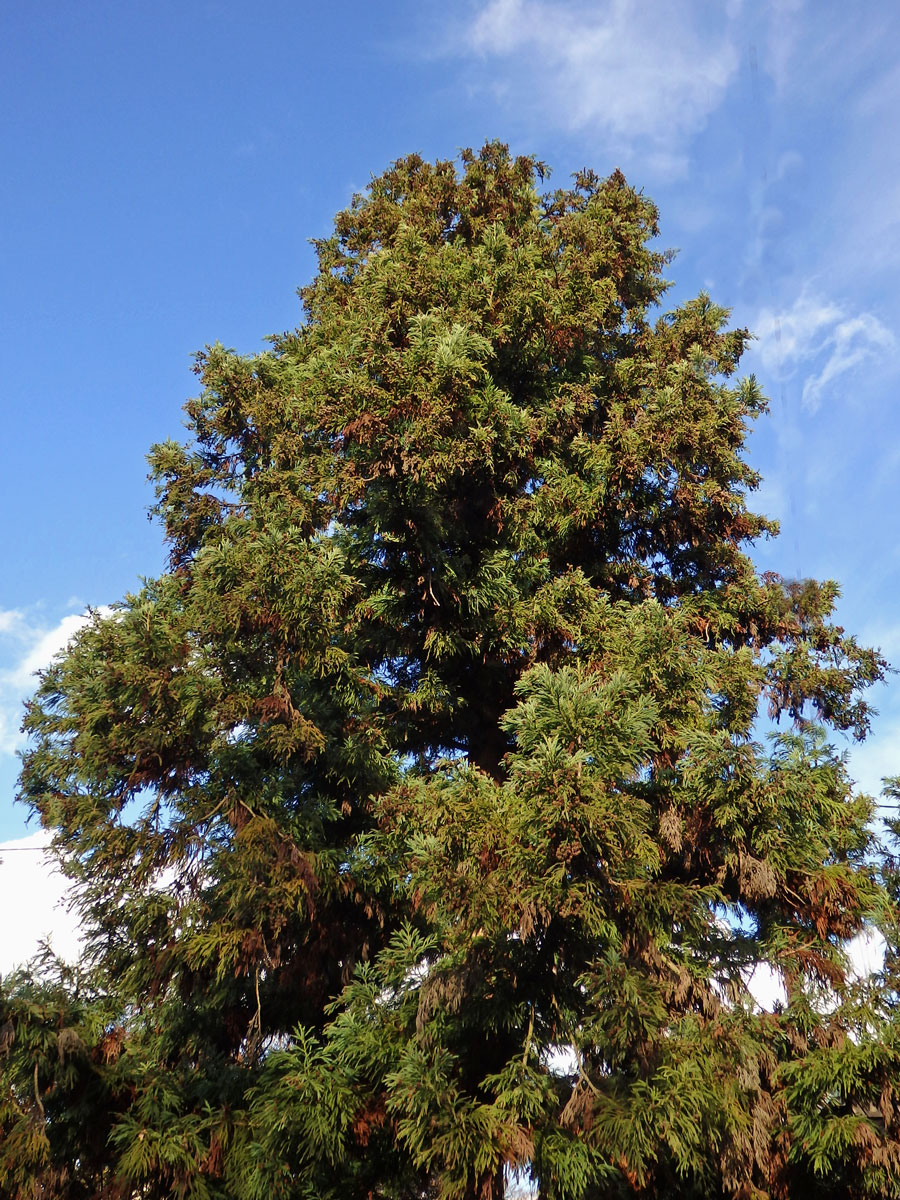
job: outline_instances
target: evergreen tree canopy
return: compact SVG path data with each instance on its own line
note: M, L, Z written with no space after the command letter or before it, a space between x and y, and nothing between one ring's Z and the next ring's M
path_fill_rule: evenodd
M37 965L6 980L0 993L0 1194L12 1197L340 1200L498 1200L516 1175L545 1199L900 1197L900 1058L892 951L883 975L859 982L848 969L848 941L875 926L892 942L898 867L872 833L873 800L855 791L830 737L868 731L866 691L887 665L833 622L836 585L758 575L747 551L777 527L747 506L759 478L742 456L749 426L766 406L754 380L735 375L749 336L705 295L667 312L655 206L620 175L578 174L570 188L543 192L544 165L492 143L454 163L402 158L339 215L302 297L303 322L254 357L211 346L197 358L202 394L187 405L191 441L158 445L150 455L170 567L85 629L46 673L29 710L21 793L49 830L77 893L87 941L80 969ZM763 1012L749 991L754 969L783 979L786 1002Z

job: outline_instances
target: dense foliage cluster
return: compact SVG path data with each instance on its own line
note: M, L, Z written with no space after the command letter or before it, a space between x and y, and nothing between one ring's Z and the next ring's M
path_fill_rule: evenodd
M492 143L458 164L401 159L339 215L303 297L304 321L256 357L211 347L197 360L203 393L187 405L191 442L156 446L151 457L171 566L84 631L47 673L30 708L22 788L76 884L88 943L77 971L45 964L5 980L0 995L0 1195L19 1198L498 1200L515 1179L546 1199L900 1197L900 1059L891 950L884 974L860 982L848 971L847 942L872 925L891 937L898 868L872 833L873 802L853 789L829 736L867 733L865 691L886 665L832 622L836 586L758 575L747 547L776 528L747 507L758 477L741 456L750 423L766 406L753 380L735 375L748 336L705 296L664 313L666 256L655 250L657 211L620 176L577 175L571 188L542 192L544 167ZM764 1012L749 991L754 969L783 979L785 1001Z

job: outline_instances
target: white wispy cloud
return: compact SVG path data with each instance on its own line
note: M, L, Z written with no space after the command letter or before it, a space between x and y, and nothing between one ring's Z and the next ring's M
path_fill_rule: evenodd
M764 42L765 65L767 72L773 81L778 95L782 96L797 84L795 61L798 45L809 46L809 29L803 19L804 0L781 0L768 6L768 26Z
M684 141L701 127L719 104L738 67L740 58L733 34L737 4L716 10L686 2L663 5L645 0L609 0L605 3L586 3L581 0L489 0L478 5L463 38L464 49L491 60L492 87L499 98L518 111L528 110L553 128L597 131L625 153L639 146L657 169L675 171L684 164Z
M0 610L0 634L7 633L13 631L22 620L21 613L17 610L8 610L4 611Z
M51 627L17 610L0 611L0 682L0 755L13 755L23 740L19 730L22 718L24 702L37 686L36 673L49 666L55 655L65 648L74 636L91 618L85 613L69 613Z
M833 382L865 363L881 359L895 345L894 335L880 319L871 312L851 313L841 304L808 288L803 289L788 309L763 309L754 323L759 355L764 367L780 379L789 379L801 371L805 376L802 388L802 402L807 411L816 411Z

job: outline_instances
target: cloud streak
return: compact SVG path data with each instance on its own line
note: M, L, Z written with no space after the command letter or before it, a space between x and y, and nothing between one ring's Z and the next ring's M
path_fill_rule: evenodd
M497 95L519 111L528 111L550 126L572 130L589 130L604 135L616 149L628 153L639 148L660 169L675 172L684 166L683 147L688 137L701 128L722 99L740 63L727 8L717 12L687 4L661 5L642 0L610 0L606 3L584 3L577 0L490 0L479 5L464 37L464 49L492 62Z
M764 309L754 324L762 364L783 381L802 372L805 376L802 388L802 404L809 412L816 412L835 381L864 364L879 361L894 347L894 335L874 314L867 312L851 314L840 304L805 287L790 308L780 310Z

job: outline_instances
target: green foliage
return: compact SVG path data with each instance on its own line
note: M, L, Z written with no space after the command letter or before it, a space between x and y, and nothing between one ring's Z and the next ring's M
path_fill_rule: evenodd
M514 1172L550 1200L900 1195L895 914L900 867L871 833L872 800L855 792L830 737L868 731L865 687L883 677L885 663L832 622L837 586L756 574L747 547L776 528L747 507L758 477L741 456L750 423L766 408L755 382L734 377L747 339L706 296L662 313L667 257L654 249L656 209L620 176L577 175L571 188L541 193L545 167L492 143L454 163L400 159L338 218L303 297L304 322L253 358L212 346L197 358L202 394L187 405L191 442L157 446L150 455L170 568L88 627L46 674L28 713L22 794L48 828L77 892L88 944L80 975L34 967L0 989L0 1195L24 1197L497 1200ZM849 940L877 925L890 947L883 976L860 984L847 973ZM788 1002L762 1013L748 987L758 968L783 979ZM768 746L758 739L762 713L774 724Z

